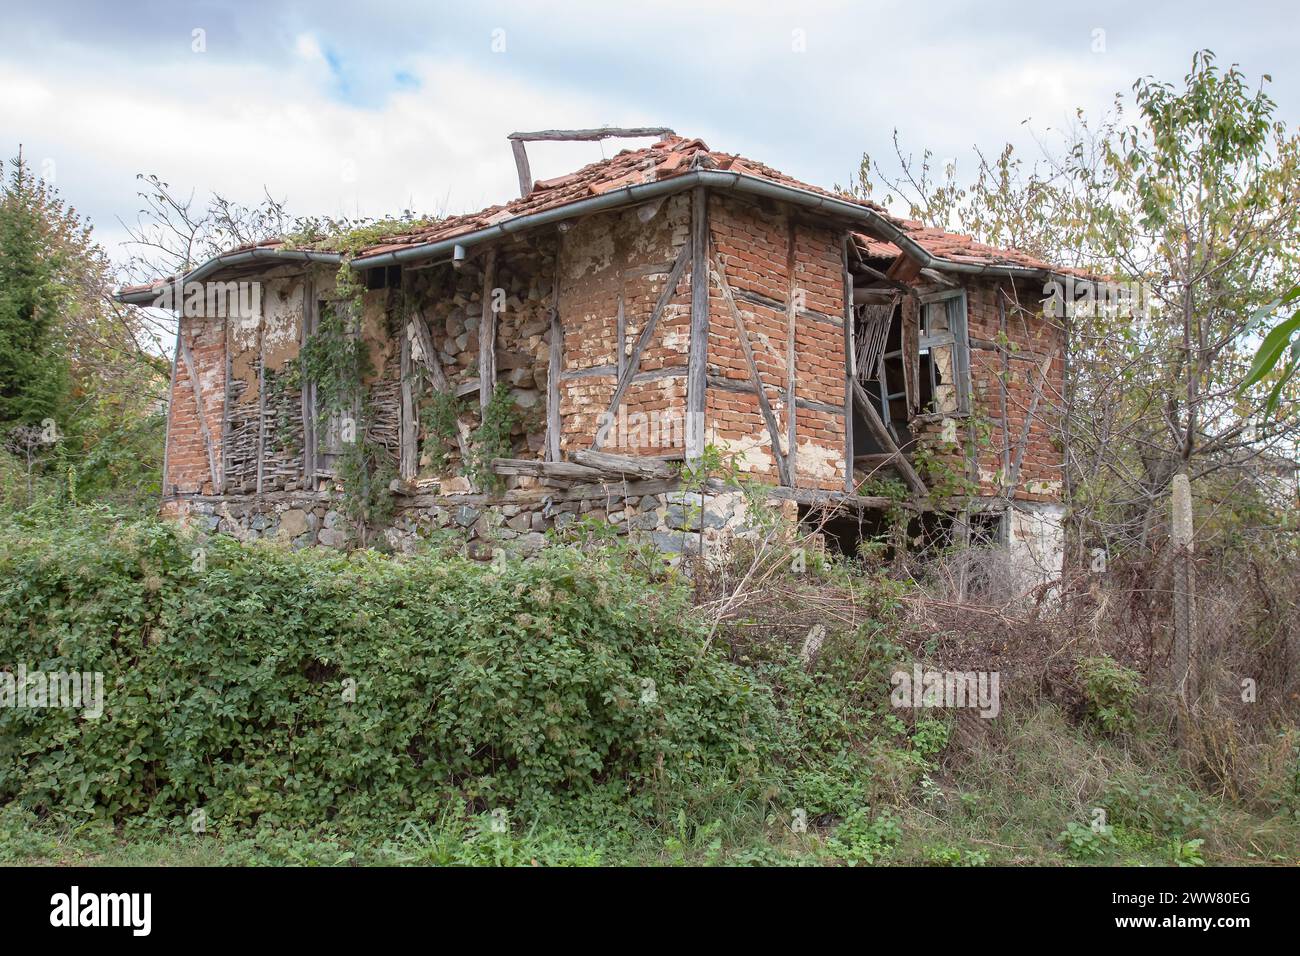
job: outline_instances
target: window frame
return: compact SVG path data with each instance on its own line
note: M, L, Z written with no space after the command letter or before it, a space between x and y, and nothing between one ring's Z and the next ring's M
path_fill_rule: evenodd
M922 409L922 414L938 414L947 417L968 417L972 410L971 395L970 348L968 328L968 300L965 288L934 293L920 297L917 327L917 356L928 350L931 354L929 369L932 405L937 389L933 348L951 347L953 358L953 381L956 403L955 410L938 408ZM931 308L943 307L948 326L943 332L929 332Z

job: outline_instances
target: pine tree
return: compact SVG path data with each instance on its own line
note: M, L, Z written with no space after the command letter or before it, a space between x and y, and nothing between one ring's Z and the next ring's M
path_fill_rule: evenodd
M15 425L32 425L51 418L57 422L68 391L68 361L58 318L61 298L57 281L61 251L51 242L44 211L49 201L46 188L29 170L20 152L10 163L10 174L0 194L0 429L6 432Z

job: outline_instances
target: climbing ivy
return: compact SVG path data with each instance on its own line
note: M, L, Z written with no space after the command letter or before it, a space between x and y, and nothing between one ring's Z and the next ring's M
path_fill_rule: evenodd
M365 546L371 529L389 523L395 510L390 484L396 476L386 449L370 439L365 381L374 371L367 344L354 329L353 316L359 314L363 290L347 262L340 268L338 286L340 299L327 304L322 311L315 334L310 336L300 352L299 379L313 383L316 389L318 434L324 436L331 420L337 416L352 423L344 432L344 447L336 463L336 474L341 490L340 508L352 524L356 543Z
M446 468L450 457L449 452L456 442L458 427L458 415L460 401L453 392L435 392L423 412L422 420L425 436L422 446L422 455L427 456L435 473L440 473Z
M363 396L365 378L374 372L366 343L353 331L351 317L355 309L339 302L331 302L322 310L316 332L308 338L300 353L301 379L314 383L316 390L318 414L322 423L337 414L351 414Z
M348 444L336 464L337 474L343 486L340 508L352 525L357 544L363 547L368 543L370 529L390 525L396 509L394 498L390 484L398 476L384 447L359 437L357 441Z
M487 491L498 492L502 487L502 481L492 468L493 459L509 456L512 449L511 434L518 422L518 415L508 387L498 384L489 403L484 411L482 423L473 433L469 459L465 464L466 475L478 487Z

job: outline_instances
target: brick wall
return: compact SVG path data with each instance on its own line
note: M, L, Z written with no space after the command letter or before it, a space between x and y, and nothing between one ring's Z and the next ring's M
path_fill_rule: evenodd
M564 332L562 378L559 384L562 452L590 447L615 390L620 344L627 362L652 313L676 258L688 241L690 218L689 196L670 196L645 223L639 212L650 212L650 207L607 213L578 222L562 239L559 309ZM690 323L690 270L688 265L663 311L637 366L643 380L631 382L601 450L630 454L661 455L680 451L684 445L685 379ZM621 300L624 326L623 342L618 341L618 317Z
M972 383L977 408L989 423L990 446L979 450L980 491L984 494L995 494L1005 447L1014 466L1029 411L1034 407L1034 416L1029 428L1014 498L1027 501L1049 502L1062 500L1063 456L1058 437L1058 424L1064 386L1064 331L1040 316L1040 291L1032 285L1004 283L985 282L967 287L969 327L971 339L994 343L999 340L1000 322L999 298L1005 303L1006 338L1009 343L1006 382L1006 419L1004 427L999 379L1002 371L1001 355L993 349L973 347L971 355ZM1033 400L1036 388L1041 392L1036 407Z
M795 453L792 457L797 486L842 491L844 483L844 421L841 413L844 398L843 292L840 235L833 229L800 221L785 207L714 193L709 204L710 234L747 332L761 380L778 425L780 448L788 453L788 304L792 288L802 308L795 317ZM777 484L777 469L770 436L756 394L737 390L752 387L752 379L735 322L718 288L710 295L709 375L728 387L709 387L706 405L706 428L709 440L736 457L742 469L770 483ZM800 407L801 401L818 407Z
M559 310L562 324L560 399L562 454L591 445L614 390L621 351L626 362L662 292L673 263L690 239L691 196L680 193L658 205L605 213L579 221L563 234L543 231L499 246L496 285L505 291L505 309L498 317L499 381L509 384L523 418L512 455L535 458L544 455L544 418L550 347L548 315L557 267L560 273ZM779 447L791 457L798 487L840 491L844 486L844 367L841 235L837 229L803 219L784 205L713 192L707 197L710 238L743 319L763 386L777 423ZM1037 316L1037 289L986 280L967 283L974 416L980 435L974 471L982 495L998 494L1005 452L1014 462L1042 368L1048 372L1028 435L1015 496L1024 501L1059 502L1063 459L1054 435L1063 377L1062 333ZM257 430L257 368L264 357L268 371L287 370L296 356L307 286L302 272L269 278L260 321L186 318L182 327L199 369L205 418L230 492L247 491L255 466L245 446ZM401 302L425 315L440 362L454 387L478 375L478 325L482 307L482 255L458 270L442 267L408 272L405 298L388 289L366 293L362 320L379 378L370 383L372 400L384 405L385 434L395 428L398 356L393 309ZM688 263L659 320L603 448L613 452L653 455L683 450L692 273ZM778 484L777 461L735 324L719 287L710 283L705 437L757 479ZM166 485L184 494L213 492L187 367L179 357L171 408ZM942 422L917 428L958 474L968 472L966 423L958 423L958 445L938 446ZM788 303L793 290L798 307L794 323L795 449L788 449ZM1006 426L1002 413L1002 355L992 346L1000 337L999 295L1032 309L1007 308ZM269 478L264 490L291 489L296 461L284 461L284 480ZM462 402L462 428L477 424L477 399ZM296 391L284 415L269 414L266 428L295 417ZM231 413L223 456L223 412L228 400ZM315 296L328 289L333 276L319 274ZM433 479L427 454L421 456L420 477ZM268 456L281 443L269 435ZM227 400L227 354L232 372ZM460 466L453 451L450 474Z
M956 419L956 443L943 441L944 423L936 420L913 426L919 442L950 475L966 477L976 485L980 496L999 496L1019 458L1020 468L1011 497L1025 502L1059 502L1062 496L1063 456L1057 433L1064 377L1064 331L1041 317L1038 300L1041 295L1033 284L1014 284L1007 280L971 280L966 283L972 391L972 420ZM1005 312L1006 371L1003 375L1003 355L996 346L1002 341L1002 308ZM976 452L973 473L968 458L971 447ZM972 446L969 425L973 423L976 440ZM1004 418L1002 380L1006 377ZM1025 424L1032 409L1033 416L1026 434ZM915 314L914 307L906 310L908 317Z
M190 372L182 349L178 351L172 385L167 442L167 474L163 477L166 493L214 493L208 454L203 435ZM225 318L182 318L180 331L193 358L199 382L200 401L217 462L220 469L222 424L225 399Z

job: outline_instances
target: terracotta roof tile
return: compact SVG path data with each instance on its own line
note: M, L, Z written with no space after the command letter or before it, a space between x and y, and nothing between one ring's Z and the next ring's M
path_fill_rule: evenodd
M1053 267L1016 250L1002 250L976 243L968 237L925 228L918 223L896 219L877 203L834 193L796 180L762 163L735 155L711 151L703 141L673 136L641 149L621 151L613 157L588 165L572 173L535 183L530 195L468 214L444 218L430 225L387 236L356 253L357 259L462 236L523 215L554 209L625 186L673 178L697 168L713 168L765 179L817 194L832 196L873 210L901 228L933 255L959 262L1009 264L1048 269ZM896 256L899 250L891 244L859 233L854 238L865 256ZM283 244L277 239L256 244L268 248ZM327 240L312 248L323 251L332 251ZM155 286L147 285L120 290L141 291ZM254 246L242 246L229 252L242 251ZM1053 269L1061 273L1074 270Z

